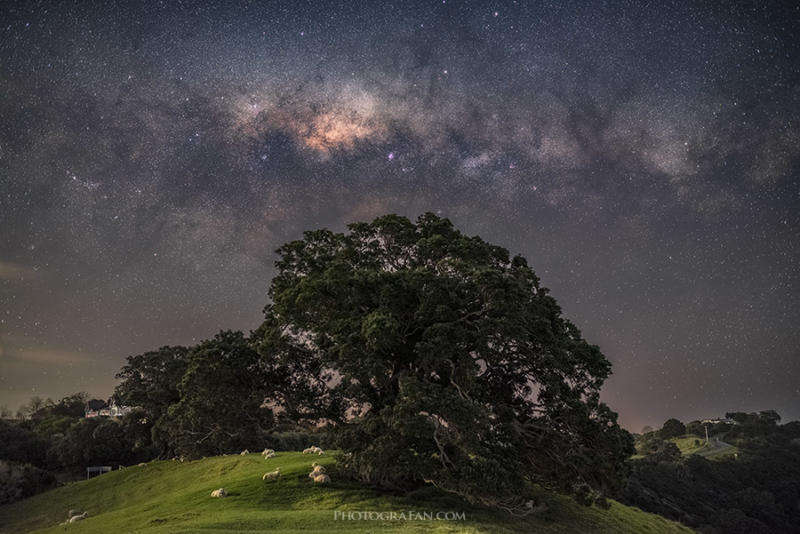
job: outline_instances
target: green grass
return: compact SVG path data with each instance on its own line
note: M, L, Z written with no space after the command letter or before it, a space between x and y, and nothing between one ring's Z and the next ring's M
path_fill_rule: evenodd
M683 456L694 454L700 455L708 459L717 460L730 457L739 452L737 448L722 441L717 441L712 438L710 443L705 443L705 438L693 435L687 435L682 437L672 438L671 441L677 445ZM694 443L699 440L699 444Z
M681 437L673 438L670 440L677 445L682 455L687 455L701 453L706 447L705 439L692 435L689 435ZM697 440L698 444L694 444Z
M258 533L263 532L298 533L328 532L395 533L562 533L585 532L646 533L687 532L691 530L661 517L613 502L609 510L583 507L566 497L544 492L539 496L549 508L533 517L517 518L501 513L468 506L459 500L428 487L405 496L376 490L337 477L331 456L311 457L296 453L279 453L276 457L266 461L258 454L216 457L190 462L160 461L105 474L88 481L77 482L0 508L0 534L60 532L110 534ZM456 511L466 513L466 521L334 521L334 511ZM307 476L312 460L327 465L333 482L324 486L314 485ZM69 525L59 525L72 508L89 511L89 519ZM279 481L266 483L261 480L262 473L281 467L282 476ZM210 498L210 492L222 485L231 495L223 499Z

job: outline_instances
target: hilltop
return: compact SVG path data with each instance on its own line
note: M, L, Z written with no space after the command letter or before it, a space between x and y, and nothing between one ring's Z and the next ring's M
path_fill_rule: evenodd
M158 461L105 474L87 481L77 482L0 508L0 534L73 532L78 533L180 533L285 532L379 532L383 533L452 532L488 533L643 532L657 533L692 532L687 528L658 516L612 501L609 510L581 506L569 498L542 491L538 497L548 509L532 517L518 518L486 509L470 507L453 497L429 488L405 495L376 490L336 477L333 457L312 458L298 453L278 453L277 457L265 462L259 454L213 457L190 462ZM334 521L334 511L447 511L466 512L466 521ZM306 477L314 460L328 467L333 479L330 485L316 486ZM70 525L60 525L70 509L87 510L89 519ZM278 482L262 483L261 475L280 466L283 476ZM209 492L223 485L231 493L226 499L212 499Z

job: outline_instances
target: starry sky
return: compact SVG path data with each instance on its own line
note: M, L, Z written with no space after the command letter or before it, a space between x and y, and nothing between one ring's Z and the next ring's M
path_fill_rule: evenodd
M344 230L346 224L396 212L413 218L428 210L447 217L462 229L523 255L588 340L599 345L614 367L602 394L629 430L660 424L671 415L686 420L737 410L777 409L787 421L800 414L800 8L774 2L487 2L448 0L409 2L291 2L3 2L0 8L0 404L14 409L33 395L56 398L80 390L107 397L126 356L168 344L192 344L224 328L251 330L259 325L278 245L316 227Z

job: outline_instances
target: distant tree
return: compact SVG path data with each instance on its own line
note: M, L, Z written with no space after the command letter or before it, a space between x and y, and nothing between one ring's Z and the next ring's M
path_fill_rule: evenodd
M105 418L79 419L68 429L63 438L54 443L54 450L61 466L80 472L88 465L129 465L135 458L133 444L127 439L121 422L114 419Z
M268 432L274 425L273 412L264 402L273 390L276 382L274 367L270 361L262 358L248 339L240 332L225 331L193 348L189 355L189 364L179 385L180 400L169 408L163 425L177 454L195 457L225 453L246 448L255 448L262 444Z
M753 419L752 415L745 412L726 412L725 417L734 421L741 424L745 424Z
M51 473L30 465L17 464L0 459L0 505L7 504L51 488L55 486L56 480Z
M27 411L30 415L34 415L41 409L45 406L45 400L38 396L34 396L30 398L27 408Z
M340 379L330 384L332 396L341 398L348 412L339 414L335 442L350 455L343 465L360 479L391 487L410 487L425 481L470 500L521 511L527 480L568 492L587 504L599 494L619 489L633 448L631 436L617 425L616 414L599 400L599 390L611 367L598 348L586 342L577 328L561 316L561 310L522 257L510 258L507 250L459 233L448 220L426 213L414 224L402 216L384 216L370 223L352 224L348 235L322 230L304 233L304 238L279 248L278 273L271 286L272 310L280 325L321 369L328 369Z
M699 421L695 420L690 422L686 424L685 429L685 433L688 434L703 436L705 431L703 424Z
M686 433L686 428L684 424L678 420L673 418L667 420L659 431L659 436L663 439L668 439L681 436Z
M48 410L53 414L56 415L71 417L83 417L85 405L89 398L88 392L80 392L63 397Z
M161 458L166 458L174 454L165 426L165 417L170 406L180 401L179 385L188 366L188 348L179 346L166 346L159 349L128 357L127 363L116 377L121 380L112 398L119 404L140 408L150 429L152 443L159 449Z
M39 466L45 466L46 454L48 443L46 439L19 425L0 420L0 459L2 459L17 463L27 463Z
M773 410L765 410L759 412L759 416L761 420L772 424L776 425L780 422L781 418L777 411Z

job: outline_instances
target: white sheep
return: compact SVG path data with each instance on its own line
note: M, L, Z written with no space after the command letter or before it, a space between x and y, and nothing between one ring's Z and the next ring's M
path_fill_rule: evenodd
M324 474L320 474L313 478L314 483L319 484L325 484L330 482L330 478L328 475L323 473Z
M240 454L240 456L245 456L249 454L249 450L245 449Z
M312 469L311 473L308 474L309 478L314 478L319 475L324 474L326 470L323 466L313 463L312 465Z
M264 454L264 459L266 460L272 458L276 456L276 452L272 451L265 455Z
M265 448L262 452L262 456L266 456L271 454L274 455L275 453L276 452L272 449Z
M228 493L227 492L224 488L220 488L211 492L211 497L216 498L222 498L227 497Z
M323 455L324 451L320 448L316 446L312 446L303 450L303 454L314 454Z
M314 447L310 447L305 449L302 451L302 454L310 454L314 452L314 450L313 452Z
M262 476L262 480L265 481L274 481L279 479L280 477L280 468L278 468L274 471L266 473Z
M86 519L88 516L88 512L85 511L81 514L75 515L71 517L70 516L69 522L70 524L82 520Z

